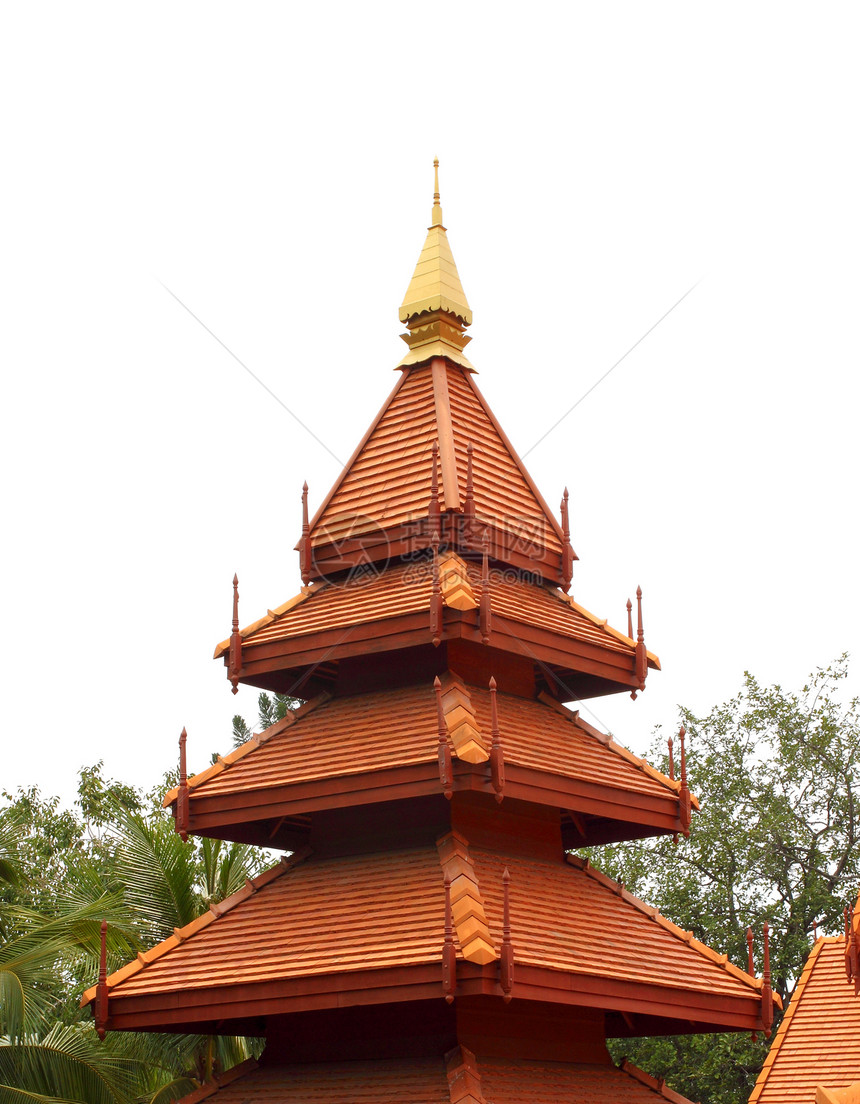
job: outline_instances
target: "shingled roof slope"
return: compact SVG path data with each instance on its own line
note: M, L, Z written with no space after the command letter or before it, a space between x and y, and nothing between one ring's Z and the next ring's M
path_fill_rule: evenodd
M438 714L433 686L415 685L343 698L325 698L295 718L282 721L189 780L189 790L194 796L246 792L311 780L436 761L438 752ZM582 781L676 802L680 786L563 707L498 692L497 699L499 722L506 761ZM489 735L491 728L489 691L468 688L482 731ZM165 805L175 800L178 790L168 792Z
M321 584L310 588L240 631L245 646L256 646L335 628L344 628L429 610L432 585L432 570L427 562L397 564L380 573L354 577L347 586ZM520 580L507 573L492 572L491 577L492 608L496 614L522 624L541 627L581 642L626 655L635 654L635 642L555 587ZM473 588L480 589L480 573L475 565L469 563L465 568ZM219 643L215 650L215 659L221 656L230 648L228 639ZM659 658L648 652L649 665L659 668Z
M821 937L814 944L807 959L788 1008L769 1051L750 1099L751 1104L814 1104L818 1087L833 1090L845 1089L860 1081L860 997L855 996L853 984L847 982L844 962L845 942L843 937Z
M439 441L450 443L439 454L440 498L444 507L461 509L466 482L467 445L473 443L475 508L479 521L491 523L519 538L540 539L552 552L562 552L561 529L467 372L446 362L441 372L427 365L407 369L311 522L310 533L312 546L345 539L425 518L429 502L433 443Z

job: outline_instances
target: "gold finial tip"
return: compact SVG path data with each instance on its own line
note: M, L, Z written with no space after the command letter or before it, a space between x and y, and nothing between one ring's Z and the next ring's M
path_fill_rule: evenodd
M432 214L432 225L442 225L442 214L440 200L439 177L438 170L439 162L438 158L434 158L434 196Z

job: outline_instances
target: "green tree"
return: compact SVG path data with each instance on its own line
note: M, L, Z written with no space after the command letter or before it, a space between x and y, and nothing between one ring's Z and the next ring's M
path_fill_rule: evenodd
M799 694L761 685L748 673L741 693L703 718L681 712L687 735L689 786L701 801L701 813L694 814L690 838L675 844L667 837L592 849L591 860L684 929L747 969L746 928L753 927L757 945L756 972L761 973L762 923L770 924L773 988L787 1004L809 949L815 924L820 933L839 933L845 905L852 905L860 882L860 717L857 698L846 703L839 691L847 671L844 659L815 673ZM617 1057L625 1055L655 1076L664 1076L675 1090L706 1104L744 1104L767 1052L765 1042L754 1043L745 1035L708 1036L616 1041L611 1048ZM665 771L669 768L665 743L657 738L648 759Z
M301 699L275 693L271 697L263 691L258 698L258 724L261 732L284 718L291 711L298 707L301 703ZM242 716L237 714L233 719L233 746L237 747L246 742L253 734L252 730Z
M159 1104L178 1098L258 1048L252 1041L219 1037L110 1033L103 1044L97 1040L90 1013L79 1010L80 992L97 979L100 920L109 920L109 969L114 969L242 886L266 861L259 851L248 846L207 839L182 842L173 829L172 818L159 807L161 788L150 795L103 777L101 763L81 772L77 811L62 810L55 798L44 799L35 787L5 797L9 804L0 814L0 955L0 1101L82 1101L113 1104L144 1100Z

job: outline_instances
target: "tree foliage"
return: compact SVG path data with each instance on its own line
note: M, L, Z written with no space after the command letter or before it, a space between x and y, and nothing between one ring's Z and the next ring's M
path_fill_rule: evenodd
M756 941L756 973L761 974L762 924L770 924L773 988L787 1004L810 946L815 925L819 934L840 932L844 906L853 904L860 881L860 728L857 699L845 703L839 691L847 670L844 659L815 673L799 693L763 686L748 673L740 694L703 717L681 711L688 735L687 767L691 791L701 800L701 811L694 815L690 838L675 845L668 837L609 846L591 851L593 861L684 929L747 969L746 928L752 926ZM612 1044L617 1056L625 1055L656 1076L665 1076L674 1089L706 1104L739 1104L746 1101L766 1053L766 1044L741 1035L624 1041ZM666 745L658 735L648 760L667 772Z

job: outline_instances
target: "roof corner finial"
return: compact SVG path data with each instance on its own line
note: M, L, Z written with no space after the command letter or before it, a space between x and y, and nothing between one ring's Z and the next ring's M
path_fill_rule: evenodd
M438 157L434 159L434 197L431 220L431 226L442 225L442 210L440 202L440 198L439 177L438 172L439 162Z

